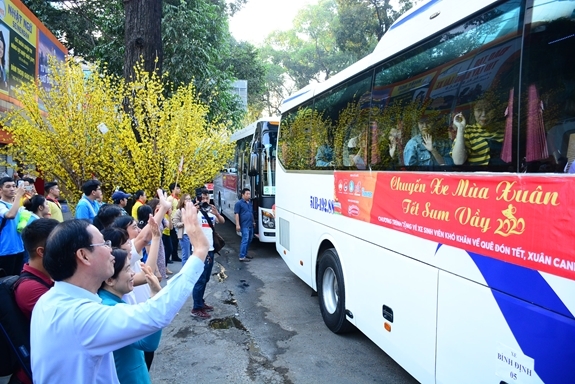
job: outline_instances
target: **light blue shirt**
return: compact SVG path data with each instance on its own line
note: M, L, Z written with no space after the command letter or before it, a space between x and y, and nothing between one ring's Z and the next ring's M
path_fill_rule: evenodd
M92 223L94 219L100 208L100 204L96 200L92 201L85 196L87 195L83 195L76 207L76 211L75 218L78 219L85 219Z
M178 274L169 280L167 286L151 299L136 305L125 305L107 306L102 304L99 296L75 285L60 281L39 299L32 312L31 327L31 364L35 383L49 384L72 383L99 383L104 384L119 383L112 352L131 344L166 327L176 315L192 292L195 284L204 269L204 263L196 257L191 257Z
M13 205L4 201L0 201L0 225L4 219L6 223L0 234L0 257L3 256L12 255L24 252L24 247L20 236L17 231L17 223L19 220L19 213L13 218L9 219L5 219L4 215L9 211L12 206Z
M134 343L113 352L118 379L121 384L147 384L151 383L150 377L143 352L154 352L158 347L160 342L162 331L160 330ZM111 306L118 305L128 305L119 297L105 290L99 289L98 294L102 300L102 304Z
M407 143L404 150L404 164L407 166L426 166L439 165L437 161L431 153L425 147L423 143L422 135L418 134L410 139ZM454 165L450 155L451 145L447 140L433 140L433 146L443 158L446 165Z

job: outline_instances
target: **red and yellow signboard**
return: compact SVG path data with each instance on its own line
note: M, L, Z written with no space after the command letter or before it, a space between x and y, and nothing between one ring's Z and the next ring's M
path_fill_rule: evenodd
M444 244L450 245L522 266L575 280L575 178L567 176L492 175L405 173L379 172L368 173L348 172L335 172L335 193L339 214L394 229Z

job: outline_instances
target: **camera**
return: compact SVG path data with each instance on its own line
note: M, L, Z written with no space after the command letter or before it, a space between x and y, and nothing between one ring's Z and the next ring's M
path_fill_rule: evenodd
M206 202L201 202L199 205L200 209L207 212L208 211L212 210L211 209L210 205Z

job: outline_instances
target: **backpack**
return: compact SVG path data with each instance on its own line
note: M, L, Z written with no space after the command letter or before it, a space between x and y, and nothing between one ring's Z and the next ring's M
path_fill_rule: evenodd
M30 355L30 322L19 308L16 302L14 292L18 285L24 280L29 279L37 281L45 285L50 289L50 285L38 277L28 272L22 272L22 275L16 275L0 277L0 315L0 355L4 357L0 361L0 376L7 376L12 374L21 366L32 381Z
M29 211L25 209L21 209L19 212L18 216L16 217L17 221L17 231L20 235L22 233L23 229L27 226L29 221L32 216L32 212Z

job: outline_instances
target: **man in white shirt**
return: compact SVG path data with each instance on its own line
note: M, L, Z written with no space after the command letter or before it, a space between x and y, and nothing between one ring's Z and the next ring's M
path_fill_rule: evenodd
M117 375L112 352L141 339L168 325L175 316L191 293L198 278L203 271L205 258L208 252L208 242L198 222L197 209L189 202L182 214L187 233L195 247L194 254L178 274L171 278L169 284L158 294L146 302L136 305L103 306L96 292L103 282L113 274L113 258L110 247L96 227L83 220L74 220L63 222L56 227L47 241L43 265L55 282L55 286L40 298L33 311L31 325L31 357L34 382L45 384L54 383L118 383Z
M197 220L208 240L208 247L209 251L204 264L204 271L197 281L193 290L193 299L194 303L191 315L198 318L205 319L211 318L210 312L214 310L213 306L209 305L204 301L204 297L206 286L209 281L214 261L213 230L213 226L217 223L225 223L224 217L220 215L215 206L209 204L209 193L207 189L202 189L201 194L201 201L196 205L199 209ZM192 250L195 254L195 247L192 241Z

